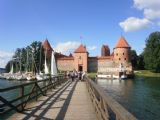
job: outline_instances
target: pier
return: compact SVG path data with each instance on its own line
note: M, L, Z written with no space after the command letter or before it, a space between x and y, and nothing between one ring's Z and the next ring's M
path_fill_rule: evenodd
M81 82L82 81L75 80L73 83L72 81L67 79L62 76L58 77L55 77L51 79L45 80L39 81L44 83L42 87L38 80L36 83L36 81L32 83L34 85L30 92L26 94L24 94L24 89L20 89L21 91L20 97L13 99L15 100L8 101L4 99L6 98L1 97L0 99L3 104L0 105L1 108L5 108L3 109L5 110L0 112L0 115L6 114L9 110L16 111L16 112L7 119L12 120L25 120L32 119L37 120L39 119L50 120L103 120L115 119L116 120L136 120L136 118L119 104L113 99L104 92L103 89L98 86L98 85L88 78L85 78L85 81ZM15 89L20 88L24 88L21 86L26 86L26 84L28 85L29 83L22 84L24 85L4 89L0 89L0 92L3 92L7 90ZM19 99L20 103L16 104L12 104ZM26 97L28 99L23 99ZM31 100L29 99L34 98ZM30 95L33 94L35 95Z

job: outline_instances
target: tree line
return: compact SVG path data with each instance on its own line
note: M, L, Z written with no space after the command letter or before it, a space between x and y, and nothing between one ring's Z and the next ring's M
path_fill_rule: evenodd
M150 70L150 71L159 73L160 71L160 32L156 31L158 32L154 32L149 35L149 36L146 40L145 48L144 48L143 52L139 55L138 56L135 50L131 50L131 59L132 67L133 65L134 69L141 70Z
M5 67L7 72L9 72L13 64L14 72L31 72L29 71L37 72L42 71L44 66L43 65L44 59L41 58L44 58L44 51L42 46L42 42L36 41L33 42L29 45L27 47L21 48L17 48L12 58L12 60L11 60L7 63Z
M5 67L7 72L9 72L12 64L14 67L14 72L23 71L21 72L28 71L28 72L31 71L36 72L43 71L44 65L43 67L44 59L44 51L42 45L42 43L38 41L35 41L28 46L24 48L17 48L13 56L13 59L7 63L6 67ZM136 51L135 50L131 50L131 62L134 69L141 70L145 70L143 69L149 70L155 72L160 72L160 32L157 31L150 34L146 41L145 47L143 51L140 55L137 55Z

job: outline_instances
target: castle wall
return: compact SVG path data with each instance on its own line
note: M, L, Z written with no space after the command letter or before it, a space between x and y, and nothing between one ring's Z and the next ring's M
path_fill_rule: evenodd
M98 66L97 57L89 57L88 62L88 72L97 72Z
M62 58L64 59L57 59L57 67L59 71L73 71L74 69L74 59L68 59Z

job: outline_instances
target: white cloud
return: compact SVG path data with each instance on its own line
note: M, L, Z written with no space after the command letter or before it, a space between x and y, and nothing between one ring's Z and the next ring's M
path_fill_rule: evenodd
M150 19L155 19L160 18L160 0L134 0L134 7L140 10L143 10L144 17Z
M152 9L160 9L160 0L133 0L134 2L134 7L141 10L144 9L149 9L147 8Z
M95 46L88 46L87 48L89 51L96 50L98 48Z
M121 29L122 27L125 32L135 31L149 27L149 26L151 23L148 19L144 18L142 19L134 17L130 17L128 18L124 21L119 23L119 24L121 27Z
M13 53L4 51L0 51L0 68L4 68L9 60L11 60L11 59L13 55Z
M144 9L144 16L149 19L153 19L160 18L160 10L146 9Z
M67 41L69 42L58 43L56 47L53 49L58 52L65 53L74 52L72 51L79 47L80 43L81 42L71 41Z
M143 12L144 18L141 19L136 17L130 17L128 18L124 21L119 23L119 25L123 28L125 32L134 31L142 29L149 27L150 24L155 22L160 19L160 0L133 0L134 6L134 7L142 12Z

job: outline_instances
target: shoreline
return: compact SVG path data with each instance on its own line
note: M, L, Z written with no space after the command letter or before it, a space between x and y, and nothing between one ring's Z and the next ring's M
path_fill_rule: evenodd
M152 78L160 78L160 73L154 73L148 70L136 70L134 71L135 77L139 77Z

